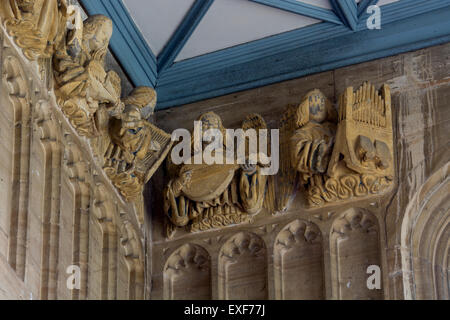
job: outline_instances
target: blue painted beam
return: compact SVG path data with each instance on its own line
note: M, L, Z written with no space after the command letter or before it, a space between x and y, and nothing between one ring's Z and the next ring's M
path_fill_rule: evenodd
M432 11L401 20L390 18L395 21L384 25L381 30L365 30L353 32L345 27L326 23L305 28L311 35L310 41L303 42L297 39L308 39L299 30L264 39L235 48L233 52L226 50L198 58L181 61L160 75L157 88L159 99L157 108L162 109L269 84L329 70L439 44L450 42L450 8L448 0L423 0L431 6L439 2L441 6L439 10ZM315 41L316 36L323 33L337 35L325 41ZM231 63L226 67L225 61L233 61L238 60L237 64ZM421 0L413 0L418 4ZM247 55L243 47L248 49Z
M400 21L407 18L421 15L424 13L445 8L450 5L450 0L403 0L398 2L393 3L380 7L381 11L381 29L383 29L385 25L396 21ZM367 28L366 22L369 16L368 12L362 12L358 22L357 31L366 30Z
M358 15L357 4L355 0L330 0L331 5L336 13L346 25L354 31L356 30L358 23Z
M293 0L250 0L250 1L286 11L305 16L341 25L342 21L336 15L333 11L325 9L315 6L309 4L303 3Z
M135 86L148 86L155 87L157 78L157 69L156 58L149 48L146 42L121 1L113 0L81 0L82 5L89 15L100 14L107 16L113 20L114 30L110 43L110 48Z
M190 9L177 29L158 57L158 71L161 71L172 65L173 62L188 40L214 1L215 0L196 0L192 7Z
M270 56L276 56L284 52L303 46L309 46L341 36L352 33L346 26L329 23L320 23L281 34L226 49L175 63L171 68L160 73L158 83L162 86L167 86L177 82L190 81L191 78L209 72L219 72L234 65L238 65L248 63Z
M358 5L357 12L357 16L360 17L365 13L366 13L367 8L372 5L376 5L377 4L379 0L362 0Z

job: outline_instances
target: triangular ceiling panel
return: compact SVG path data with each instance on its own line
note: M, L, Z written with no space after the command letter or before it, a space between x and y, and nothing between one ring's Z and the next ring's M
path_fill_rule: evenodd
M123 2L127 8L135 23L148 43L150 48L155 55L158 55L162 50L184 18L187 12L188 12L195 0L137 0L123 0Z
M313 5L324 9L332 10L332 8L331 4L329 0L296 0L297 2L301 2L307 4Z
M252 41L321 22L320 20L315 19L278 9L256 3L250 1L236 0L215 0L209 10L185 45L176 59L176 62L205 54Z

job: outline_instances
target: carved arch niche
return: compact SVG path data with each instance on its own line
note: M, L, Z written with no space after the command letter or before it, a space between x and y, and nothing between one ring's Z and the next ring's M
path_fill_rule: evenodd
M321 232L315 224L301 220L295 220L284 227L278 235L275 241L274 252L275 286L275 293L276 299L290 300L316 300L325 298L324 285L323 249Z
M60 238L61 188L61 171L62 155L64 147L61 142L60 137L62 131L60 127L52 116L51 107L46 100L40 100L35 106L35 112L34 116L35 128L33 142L38 141L40 146L39 151L33 153L30 165L30 201L29 205L30 211L30 254L34 252L40 252L41 269L40 274L40 299L57 299L59 251ZM33 234L33 230L40 230L40 241L32 238L38 236Z
M76 265L80 267L81 271L80 289L74 289L71 293L71 299L76 300L83 300L87 298L88 294L89 254L89 222L91 195L91 186L89 182L89 177L92 173L89 164L83 157L83 152L75 142L75 137L65 131L64 136L65 147L63 155L63 171L61 200L60 233L66 235L60 238L60 274L64 274L68 265ZM67 291L66 285L63 280L60 285L58 298L64 297ZM64 248L72 248L69 256L69 250L64 250Z
M117 269L117 299L134 300L140 300L144 299L145 284L144 267L144 253L141 239L130 221L125 219L121 221L118 229L119 233L119 242L120 246L119 253L119 259ZM121 213L121 218L125 218L125 214Z
M450 163L447 163L444 167L432 176L420 189L411 200L403 220L401 234L402 248L407 248L402 253L402 263L405 299L439 299L446 300L450 299L449 284L450 261L449 257L450 249Z
M222 247L219 254L219 272L218 276L219 286L219 299L230 300L263 300L268 298L267 275L267 256L265 243L260 237L252 233L246 232L240 232L229 239Z
M108 197L109 193L105 185L98 181L98 175L94 179L96 185L94 190L92 214L90 218L91 227L89 229L90 233L89 258L91 268L89 270L89 299L115 300L117 295L116 291L117 267L118 237L116 227L117 223L115 217L117 210L117 205Z
M4 49L5 58L2 64L2 87L7 93L8 101L1 101L2 105L7 107L2 108L2 116L0 120L2 139L2 144L7 143L5 150L0 157L1 166L8 166L1 171L10 173L8 178L2 180L7 182L4 189L6 197L2 203L8 203L8 214L2 215L8 217L9 227L4 226L2 221L2 228L8 229L8 262L22 280L25 276L26 245L27 237L29 180L31 129L31 114L29 86L26 75L21 66L22 64L18 58L9 54L9 49Z
M363 300L367 299L380 300L384 297L382 288L370 290L367 285L367 279L371 275L367 273L368 266L375 265L381 267L381 259L379 223L375 216L366 210L355 208L351 208L346 211L337 218L333 223L330 236L331 272L333 299L348 300ZM382 285L382 274L380 281Z
M207 300L211 299L211 263L209 253L202 247L195 244L185 244L172 253L169 257L164 268L164 299L169 300Z

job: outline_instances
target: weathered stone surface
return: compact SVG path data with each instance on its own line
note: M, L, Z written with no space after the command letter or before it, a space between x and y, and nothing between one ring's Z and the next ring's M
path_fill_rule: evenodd
M360 299L448 299L448 257L449 217L448 198L450 147L450 116L448 105L450 97L449 63L450 45L446 44L302 78L211 99L156 113L157 124L168 131L183 127L192 130L194 120L201 114L212 110L220 116L226 128L238 128L240 120L248 114L256 112L262 115L270 128L276 128L288 105L297 106L308 91L317 88L334 104L347 87L357 88L367 81L379 88L385 83L391 87L393 120L395 177L393 188L386 194L370 199L355 199L349 203L333 205L325 208L309 208L301 192L294 194L286 211L277 213L262 210L250 225L234 225L217 231L190 233L178 230L170 240L165 237L165 224L160 193L166 182L161 168L152 184L152 198L151 223L148 227L152 238L149 242L153 255L151 260L153 285L151 298L163 298L162 292L166 289L162 280L162 267L171 252L186 242L196 243L204 248L211 257L211 289L213 298L224 297L222 288L235 282L226 283L221 272L220 251L226 241L243 232L256 233L264 242L267 251L266 274L269 299L294 297L308 298L307 292L296 289L303 276L293 276L293 271L309 273L310 281L304 288L319 288L323 281L323 299L355 298ZM280 246L278 240L288 227L299 219L316 224L322 235L322 248L308 249L303 244L291 255L286 255L284 246ZM357 223L351 237L345 230L334 233L335 225L351 212L363 212L363 216L371 216L372 231L368 232ZM370 275L364 271L371 264L379 265L381 270L381 290L368 290L365 282ZM259 271L249 265L241 267L242 283L252 282ZM309 272L305 264L318 262L323 254L323 275ZM438 255L430 255L433 250ZM309 252L305 257L301 252Z
M155 123L168 132L178 128L192 129L194 120L202 114L212 111L220 116L226 128L238 128L248 114L260 113L271 130L277 128L288 105L297 107L308 92L318 88L334 105L347 87L357 88L368 80L378 89L385 83L390 86L392 95L394 176L392 190L369 199L363 197L322 207L309 207L301 187L286 195L288 201L284 211L269 210L264 206L249 224L231 224L218 229L191 233L179 227L168 240L162 196L169 179L165 168L161 168L145 191L146 214L143 221L138 221L138 212L143 212L144 203L138 208L124 199L103 169L102 163L93 151L91 140L81 137L57 103L41 61L34 61L35 56L47 58L54 48L47 47L47 41L57 35L48 32L35 49L16 45L13 37L26 37L28 33L13 31L14 35L7 35L1 26L0 64L2 79L0 94L0 232L0 299L308 299L449 299L448 287L450 220L450 114L448 104L450 97L450 44L434 47L212 99L158 112ZM67 285L67 268L73 265L80 267L79 289L72 290ZM367 285L369 266L380 266L380 288L371 290ZM369 149L367 141L356 142L364 153ZM37 11L30 21L32 25L43 13ZM263 195L273 197L272 189Z
M88 140L81 137L62 112L56 101L53 89L48 87L48 73L43 74L38 62L31 61L5 32L2 27L0 38L0 64L2 79L0 94L2 109L0 120L1 143L0 188L2 204L0 208L0 299L143 299L145 293L143 235L138 218L138 210L133 203L127 202L117 190L103 170ZM70 275L66 272L71 266L79 267L79 287L70 288L67 281Z

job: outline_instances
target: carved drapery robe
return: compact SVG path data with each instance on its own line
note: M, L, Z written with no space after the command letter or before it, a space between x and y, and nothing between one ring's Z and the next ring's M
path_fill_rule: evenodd
M112 31L112 24L110 20L101 16L92 16L84 22L83 31L75 30L68 34L67 42L62 42L54 56L54 64L56 84L55 88L59 104L81 134L95 136L99 134L94 120L94 115L99 108L99 104L104 104L110 108L119 108L121 90L120 79L116 72L112 71L105 72L104 61Z
M183 183L178 180L171 180L164 192L165 198L165 211L172 223L179 227L185 226L192 220L194 225L202 220L213 227L222 226L229 220L229 223L237 223L241 222L241 215L254 214L258 213L263 206L265 190L267 181L267 176L261 174L261 167L257 166L253 172L246 172L240 169L234 170L232 180L220 195L209 200L201 201L194 201L181 192Z
M11 36L14 36L17 44L22 48L25 56L31 60L35 60L39 58L50 58L54 52L55 46L63 37L67 19L66 12L66 1L62 0L2 0L0 3L0 14L7 29Z
M292 167L301 175L301 182L305 189L308 202L312 206L317 206L336 201L378 194L385 190L392 185L393 175L393 140L390 89L386 84L380 91L375 90L374 86L365 82L355 93L351 87L346 89L345 93L340 97L338 117L331 105L320 91L316 90L309 93L297 110L297 123L290 139L290 152Z
M334 123L327 122L320 124L314 122L310 122L301 128L297 129L291 139L292 157L292 164L294 168L302 174L303 181L305 181L314 174L322 173L326 172L329 159L332 149L336 129Z

